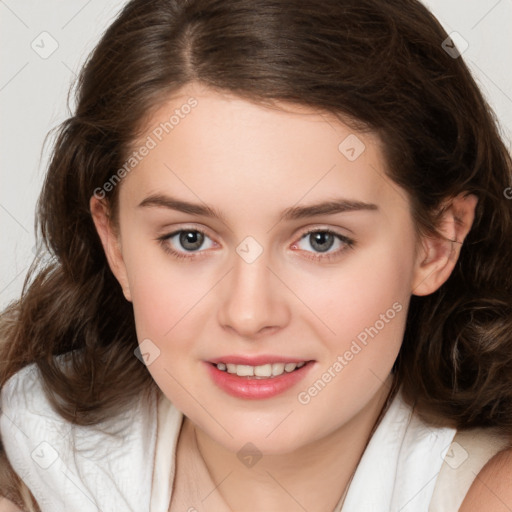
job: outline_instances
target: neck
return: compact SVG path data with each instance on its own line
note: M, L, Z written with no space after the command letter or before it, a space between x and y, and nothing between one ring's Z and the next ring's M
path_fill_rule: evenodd
M391 375L371 400L356 416L329 435L289 453L276 455L264 455L257 464L249 468L240 463L236 453L227 450L208 436L204 431L191 425L195 429L196 451L200 463L204 465L212 481L212 489L216 487L215 501L221 500L225 505L226 510L235 510L239 512L254 512L264 510L286 510L290 512L309 510L332 512L346 491L359 462L386 404L390 391L392 378ZM208 511L208 499L203 503Z

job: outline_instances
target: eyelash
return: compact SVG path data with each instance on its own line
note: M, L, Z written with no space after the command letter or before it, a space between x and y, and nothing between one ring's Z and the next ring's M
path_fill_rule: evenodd
M324 233L332 235L346 245L333 253L315 253L321 256L315 256L307 255L306 258L315 261L326 261L330 262L339 257L344 252L349 249L351 249L356 245L354 240L329 229L322 229L314 228L303 233L298 240L299 241L314 233ZM174 258L182 260L189 260L203 257L205 251L192 252L188 255L173 249L168 245L168 240L183 232L196 232L201 234L206 237L210 238L205 231L197 228L186 229L181 229L157 238L158 241L166 253L171 254Z

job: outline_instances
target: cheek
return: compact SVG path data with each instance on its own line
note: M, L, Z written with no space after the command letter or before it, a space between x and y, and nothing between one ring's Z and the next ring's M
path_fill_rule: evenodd
M138 336L140 340L147 337L153 337L158 340L165 340L173 329L185 318L192 314L194 306L208 291L208 278L198 265L177 262L170 257L154 240L148 241L136 236L130 236L126 241L123 247L124 257L132 299Z
M183 274L179 275L173 273L159 274L155 268L145 277L141 272L138 279L131 281L130 286L137 330L141 335L154 337L158 339L164 339L187 315L193 305L197 301L202 287L197 284L191 284L192 280L185 278Z
M386 320L395 318L397 309L405 310L409 300L413 271L412 249L402 246L381 243L373 245L371 249L352 253L337 265L321 272L296 281L296 292L324 325L330 329L323 330L341 349L346 341L378 322L377 327L382 327L380 316L384 315Z
M361 254L340 270L337 276L332 274L322 282L323 286L315 287L309 286L310 307L321 314L321 319L334 333L324 329L322 338L326 350L316 372L302 387L297 397L298 401L311 416L322 417L328 410L333 424L337 424L356 414L381 386L388 377L401 347L410 297L410 286L413 264L411 255L405 247L400 252L390 246L383 246L380 250L372 249L371 254Z
M203 280L192 277L178 266L162 265L149 265L146 259L145 270L139 268L130 283L137 335L141 352L149 353L150 360L146 367L159 387L173 402L179 409L185 411L194 418L194 409L190 407L190 396L186 389L194 395L198 393L194 378L198 356L196 356L197 346L193 341L201 338L201 322L196 321L201 298L208 291Z
M190 407L190 396L185 390L200 395L202 382L197 380L198 361L204 357L200 340L211 341L211 333L208 329L207 321L215 312L214 284L218 278L199 265L176 262L160 248L142 251L135 248L127 263L137 336L142 352L147 351L152 357L148 369L157 384L179 409L188 411L193 418L194 414Z

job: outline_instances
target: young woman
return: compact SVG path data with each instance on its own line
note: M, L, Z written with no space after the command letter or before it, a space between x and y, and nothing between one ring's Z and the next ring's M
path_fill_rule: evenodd
M512 508L510 438L512 431L512 271L509 264L512 243L511 162L491 112L461 58L442 47L448 36L432 15L416 0L299 1L132 0L102 38L80 75L76 113L61 126L39 204L40 232L54 259L32 272L23 296L2 314L1 418L3 510L82 511L344 511L500 511Z

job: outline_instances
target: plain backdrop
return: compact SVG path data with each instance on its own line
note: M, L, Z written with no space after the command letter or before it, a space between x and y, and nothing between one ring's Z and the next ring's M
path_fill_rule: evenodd
M27 270L32 260L35 241L34 226L35 208L47 163L52 138L43 150L43 141L47 133L69 116L67 94L76 74L103 32L126 1L116 0L0 0L0 131L0 309L19 296ZM426 4L439 19L448 33L457 32L469 44L463 55L500 121L503 136L510 149L512 137L512 0L425 0ZM70 97L69 109L75 106Z

